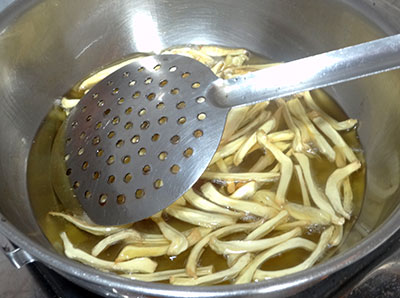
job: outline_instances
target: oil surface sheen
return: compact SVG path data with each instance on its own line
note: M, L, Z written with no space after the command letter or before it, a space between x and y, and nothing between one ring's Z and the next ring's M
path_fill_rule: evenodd
M48 114L36 136L31 149L28 166L28 184L31 204L41 229L59 253L63 253L63 246L59 235L62 231L66 231L70 240L75 246L88 252L102 237L94 236L79 229L62 219L47 215L51 211L65 211L71 213L77 213L81 212L77 201L73 198L73 194L64 174L65 169L62 150L64 142L62 124L66 117L66 113L59 105L55 104L53 109ZM365 184L365 168L361 147L355 128L349 131L341 132L342 137L356 153L357 157L363 164L363 168L351 176L351 182L354 199L354 207L351 220L345 222L344 235L348 233L357 218L361 207ZM274 270L286 268L298 264L310 254L302 249L295 249L273 258L263 264L261 270ZM346 115L330 96L322 90L317 90L312 92L314 100L326 112L339 121L347 119ZM172 269L183 268L190 250L176 256L165 256L152 258L158 262L157 271ZM311 159L311 166L313 173L318 173L314 178L319 185L325 185L326 180L335 168L332 163L318 159ZM201 266L214 265L216 271L227 268L225 257L220 255L207 247L201 259ZM296 179L292 178L287 197L291 202L301 203L301 193L299 184ZM140 231L159 234L160 230L152 220L144 220L134 224L134 228ZM250 166L257 160L261 153L255 150L237 169L241 172L248 171ZM114 245L98 256L106 260L114 260L123 245ZM166 217L167 222L180 231L194 227L172 217ZM317 242L320 234L320 229L310 229L304 237ZM251 53L249 63L265 63L266 59ZM242 239L245 235L234 234L225 239ZM68 94L77 94L73 87ZM335 251L331 249L327 255L332 255Z

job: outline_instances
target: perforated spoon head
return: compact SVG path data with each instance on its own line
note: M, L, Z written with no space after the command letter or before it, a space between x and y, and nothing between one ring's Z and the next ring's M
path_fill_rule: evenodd
M97 84L85 95L71 112L67 120L65 149L67 172L76 197L88 215L95 223L105 225L119 225L137 221L149 217L173 203L197 181L206 168L216 151L221 138L229 109L216 107L206 97L207 89L217 78L208 67L192 59L175 55L158 55L141 59L121 68Z

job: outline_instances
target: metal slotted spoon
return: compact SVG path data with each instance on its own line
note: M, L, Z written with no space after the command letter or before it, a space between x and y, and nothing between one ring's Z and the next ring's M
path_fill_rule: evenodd
M171 204L190 188L203 173L218 147L224 128L226 117L231 107L257 103L370 75L400 67L400 34L374 41L298 60L255 72L229 80L223 80L216 77L208 67L190 58L177 55L162 55L146 57L121 68L100 82L85 95L71 113L67 121L65 150L66 156L67 174L75 193L83 208L95 223L106 225L120 225L140 220L156 213Z

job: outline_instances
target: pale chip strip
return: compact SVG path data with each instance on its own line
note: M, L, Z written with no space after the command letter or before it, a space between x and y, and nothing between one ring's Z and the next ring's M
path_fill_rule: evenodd
M202 174L201 179L212 180L242 182L254 181L264 183L269 182L273 182L279 179L280 174L275 172L262 172L240 173L229 173L215 172L207 170Z
M243 213L230 210L224 207L222 207L206 199L200 195L196 193L193 189L189 189L184 195L184 197L187 201L190 204L194 207L195 207L201 210L223 214L231 216L238 218L243 216L244 214Z
M201 52L209 56L216 57L221 57L229 55L234 55L232 56L241 55L248 55L248 51L246 49L234 48L224 48L213 46L204 45L199 47Z
M309 91L307 91L302 94L305 102L311 110L313 110L319 113L334 129L339 131L346 130L353 128L357 123L357 120L353 119L348 119L344 121L340 122L339 122L330 116L321 109L314 101ZM312 91L321 95L323 94L322 91L316 90Z
M176 285L184 285L188 286L190 285L195 286L213 284L219 283L225 280L229 280L235 278L244 267L250 262L252 257L251 254L244 254L231 268L214 273L209 275L203 276L196 278L171 277L170 283Z
M281 175L278 186L275 199L276 203L281 206L285 203L287 190L292 177L293 171L293 164L292 160L283 153L274 145L266 140L268 136L264 133L259 131L257 134L257 141L261 144L273 154L277 160L281 165Z
M180 269L177 269L160 271L152 273L137 273L125 274L121 274L122 277L128 278L134 280L138 280L142 281L151 282L163 281L168 280L173 277L175 278L180 277L188 277L184 268ZM204 276L212 274L214 272L214 268L211 264L210 266L201 267L197 268L197 272L198 276Z
M230 195L230 198L235 199L239 199L244 200L249 198L253 196L256 192L258 188L259 187L257 183L253 181L249 181L251 182L248 182L243 185L235 190L235 192Z
M116 263L122 262L141 257L156 257L166 255L169 249L170 245L169 241L167 244L161 245L144 246L140 244L129 244L123 247L121 251L119 253L115 260Z
M359 169L360 169L361 165L360 161L355 161L342 168L336 169L328 178L325 188L325 194L329 199L332 205L337 212L346 218L350 220L350 214L345 211L343 207L341 202L341 198L340 189L344 179L346 178Z
M251 133L264 123L270 118L271 114L270 112L261 112L255 119L244 126L242 127L231 136L229 140L231 142L237 139L238 138L242 137Z
M130 224L122 226L103 226L92 223L90 223L76 216L69 215L61 212L49 212L49 215L53 216L62 217L62 218L76 226L76 227L89 233L98 236L107 236L124 230L130 227L132 225Z
M308 193L308 191L306 185L301 167L299 165L295 165L295 170L299 183L302 195L303 203L304 206L311 206L310 199Z
M130 58L119 63L115 65L111 66L99 71L96 73L91 75L91 76L80 83L77 89L78 92L82 92L86 91L90 89L99 82L108 76L124 66L129 64L140 59L148 55L141 54L140 56L137 56L133 58Z
M117 263L103 260L95 257L81 250L74 247L68 238L65 232L62 232L60 235L64 245L64 252L67 257L78 261L85 264L96 268L101 270L121 272L130 273L136 272L145 273L153 273L157 267L157 263L148 258L139 258L133 259L129 261Z
M228 173L229 171L229 169L223 158L219 158L221 159L218 159L215 163L218 168L221 172Z
M109 247L118 243L122 241L128 245L130 244L140 246L165 246L170 245L170 241L165 238L163 234L153 234L139 233L139 236L137 238L137 232L133 230L125 230L108 236L97 243L93 248L91 253L93 256L97 256ZM197 228L192 228L181 233L187 238L190 247L195 244L206 235L213 230L209 228L199 227L195 227Z
M272 208L265 206L259 204L254 202L241 200L232 199L222 194L210 183L206 183L201 186L201 190L204 196L209 200L219 205L231 208L235 210L256 215L265 218L270 218L276 215L276 210Z
M330 214L325 211L321 209L303 205L292 203L287 203L284 207L289 213L291 217L295 219L300 221L304 221L308 222L312 224L325 225L329 225L331 222L331 218Z
M241 137L233 141L223 145L222 147L218 148L217 152L214 155L209 165L210 165L214 164L218 159L224 158L232 154L234 154L247 139L246 135Z
M235 166L236 166L240 165L243 161L244 157L247 155L252 147L257 144L257 139L255 133L253 133L241 146L237 151L234 156L233 162Z
M258 227L250 233L248 235L245 239L246 240L255 240L260 239L269 233L273 230L279 225L287 221L289 215L287 211L283 210L280 212L274 217L264 223Z
M118 243L125 240L131 240L138 241L142 240L141 234L132 229L128 229L128 230L121 231L110 235L98 242L92 249L91 254L96 257L103 251L109 247Z
M353 193L349 177L348 177L343 180L342 186L343 192L343 207L344 209L347 213L351 214L353 209ZM346 159L343 152L342 148L338 147L334 147L334 148L336 152L336 166L339 168L346 166Z
M258 227L249 234L248 234L244 240L256 240L260 239L269 233L273 230L279 225L287 221L288 217L288 212L284 210L277 215L264 223ZM229 254L231 255L226 255L228 266L231 267L241 255L242 254Z
M305 125L314 143L318 148L321 153L330 161L333 162L335 159L335 152L331 146L315 127L308 117L303 106L299 100L296 98L287 102L288 108L293 115L300 121Z
M256 240L236 240L224 241L220 240L215 237L211 237L209 245L217 254L225 255L226 254L238 254L250 252L257 252L274 246L278 244L286 241L294 237L300 236L302 233L302 229L297 227L292 230L281 235L269 238L262 239Z
M233 134L241 127L242 123L246 117L247 113L250 109L250 106L243 106L245 107L240 107L232 108L229 112L227 116L224 131L220 142L220 146L224 145L229 142L229 141L232 137Z
M308 251L312 251L316 249L317 245L313 242L304 238L296 237L267 250L257 255L242 271L236 280L234 284L239 284L248 283L252 281L254 273L258 268L260 266L269 259L274 257L285 252L293 249L300 248L304 249Z
M338 224L344 224L344 219L337 217L334 210L328 201L324 198L323 194L319 191L313 179L311 174L309 161L307 156L301 153L293 153L299 163L303 172L304 176L308 189L310 192L311 197L316 205L322 210L330 214L333 223Z
M336 225L334 226L334 230L332 236L332 237L329 243L330 246L338 246L341 242L343 238L343 225Z
M244 142L237 152L235 153L233 161L235 166L237 166L243 162L245 156L253 150L251 150L257 143L258 138L257 136L260 131L266 133L264 134L268 134L271 130L275 128L276 124L275 118L271 118L258 128L258 132L254 132L248 139L248 140Z
M157 224L160 230L166 239L167 239L171 242L168 249L167 254L167 255L171 256L178 255L187 249L189 246L188 240L186 238L183 234L167 223L166 223L162 217L161 212L151 217L153 221Z
M296 227L300 227L303 229L304 229L311 225L311 223L307 221L294 221L292 222L284 223L280 225L279 225L274 229L277 231L287 231L291 230Z
M271 152L267 151L266 153L259 158L249 170L249 172L261 172L274 163L275 159L275 158Z
M271 143L280 142L285 142L292 141L294 138L295 134L290 130L281 130L283 131L279 131L268 134L268 141L273 142Z
M316 248L307 259L298 265L290 268L280 270L272 271L265 271L258 269L253 276L253 280L260 280L278 277L287 275L307 269L314 265L320 258L324 253L328 247L329 242L332 236L334 228L331 226L322 233L319 241Z
M184 47L182 48L174 48L162 51L161 54L169 54L180 55L192 58L206 65L211 68L215 63L214 59L208 55L200 51L193 49L189 47Z
M250 108L247 112L241 124L241 127L246 125L249 123L254 121L260 113L265 112L271 113L268 110L267 112L267 107L268 107L270 102L268 101L264 102L261 102L256 104L252 106L250 106ZM268 119L270 118L270 114L267 114L268 117L266 118Z
M263 189L258 191L257 191L253 197L252 196L251 200L259 203L276 209L276 210L280 210L280 206L276 204L275 199L275 195L277 194L269 190Z
M212 229L210 228L200 227L197 227L193 228L183 232L183 233L187 239L190 247L196 244L197 243L212 231Z
M313 140L312 141L311 133L306 125L306 124L294 117L293 116L293 121L296 126L297 127L299 128L301 135L301 139L302 143L307 144L311 144ZM314 151L312 147L310 145L311 149L309 149ZM306 153L305 151L304 153Z
M314 111L310 113L309 112L309 116L314 123L332 142L335 146L339 147L344 154L346 158L350 163L353 162L358 161L357 157L353 151L347 144L343 139L339 133L325 120L316 112Z
M302 142L302 138L300 130L295 124L286 104L286 102L282 99L277 99L276 102L278 105L282 110L283 116L288 127L294 134L293 143L293 148L295 152L307 152L311 149L309 145L305 143Z
M227 215L214 213L206 212L185 207L177 206L170 206L165 209L168 214L182 221L195 225L208 228L214 228L212 229L218 228L224 226L228 226L236 223L236 218Z
M242 232L246 232L250 231L259 226L263 222L259 221L257 222L237 224L221 228L217 230L212 232L199 241L192 249L187 260L186 267L186 271L189 276L196 277L196 267L199 261L201 255L204 251L204 248L209 242L212 237L223 237L235 233Z
M63 97L60 104L63 109L68 110L72 109L73 108L79 103L80 99L71 99L64 97Z

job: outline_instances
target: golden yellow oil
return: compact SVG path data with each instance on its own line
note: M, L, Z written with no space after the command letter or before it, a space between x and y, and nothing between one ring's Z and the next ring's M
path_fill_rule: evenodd
M66 117L65 113L57 104L49 113L38 131L31 149L28 165L28 188L32 207L42 231L58 252L63 253L63 247L59 235L62 231L66 231L70 239L75 246L88 252L102 238L84 232L62 219L47 215L51 211L79 212L79 205L72 195L72 191L66 180L63 158L53 156L55 147L63 139L61 127ZM309 253L301 249L297 249L275 257L262 265L263 270L274 270L286 268L298 264L308 257ZM345 235L350 230L357 217L361 207L365 184L365 164L361 170L351 176L351 180L354 198L354 209L352 219L345 224ZM326 112L338 120L348 119L346 115L329 95L321 90L312 91L313 98ZM180 255L172 257L166 256L154 258L158 263L157 270L162 270L183 268L190 249ZM325 181L335 168L333 164L318 158L311 161L312 171L319 174L314 177L320 185L324 185ZM217 271L227 268L225 258L207 247L201 259L201 265L213 265ZM357 149L357 155L364 165L361 146L355 129L341 133L351 148ZM301 199L300 188L296 178L292 178L287 197L290 201L300 203ZM149 233L160 233L158 227L150 220L144 220L133 225L137 230ZM121 245L113 245L98 257L108 260L114 260L122 247ZM179 230L185 230L193 226L170 217L167 221ZM243 171L249 168L261 153L254 152L245 162L241 169ZM319 237L318 231L311 231L303 236L317 242ZM265 61L256 56L253 61ZM331 250L326 256L333 254L335 250ZM63 156L62 152L57 153Z

